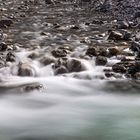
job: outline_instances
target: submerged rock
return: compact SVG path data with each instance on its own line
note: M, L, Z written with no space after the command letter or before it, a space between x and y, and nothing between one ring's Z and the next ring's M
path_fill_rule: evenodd
M36 72L35 68L28 63L21 63L23 62L19 63L18 68L18 75L21 76L37 76L37 72Z

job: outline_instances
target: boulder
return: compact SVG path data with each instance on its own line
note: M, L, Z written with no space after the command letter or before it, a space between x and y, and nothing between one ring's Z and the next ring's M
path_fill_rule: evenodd
M18 69L18 75L21 76L36 76L37 74L34 67L29 64L30 63L25 63L21 62L20 64L19 62Z
M97 56L95 61L96 65L106 65L107 61L107 58L103 56Z

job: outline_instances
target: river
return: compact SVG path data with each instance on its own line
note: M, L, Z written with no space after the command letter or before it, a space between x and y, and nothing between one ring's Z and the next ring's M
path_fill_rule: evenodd
M140 85L139 80L119 79L111 78L113 79L105 79L103 71L104 66L95 66L93 59L89 61L80 59L85 63L86 71L75 73L70 73L62 75L54 75L52 67L48 66L43 66L38 63L38 59L32 60L35 70L38 74L37 77L23 77L17 76L17 66L19 61L23 60L28 61L27 56L33 52L40 52L40 54L46 53L57 46L68 45L72 46L75 50L72 56L79 57L84 52L87 45L80 43L79 39L84 38L87 36L96 41L96 38L90 37L100 33L96 31L99 28L94 25L90 28L84 25L84 21L89 22L92 17L90 13L86 13L82 11L76 14L76 8L72 6L67 7L67 3L62 5L64 7L45 6L43 2L38 6L34 6L29 9L21 9L21 14L27 13L29 15L9 29L8 34L15 44L17 43L22 44L21 48L16 54L17 62L9 67L3 68L0 71L1 84L0 89L0 140L139 140L140 136L139 132L140 128ZM23 89L25 85L29 85L34 83L38 83L42 85L42 88L28 92ZM69 25L77 24L80 25L81 31L66 31ZM53 28L54 24L57 26L57 22L61 27L57 30ZM41 31L45 32L45 37L40 35ZM100 42L107 44L103 37ZM103 33L105 29L101 29L100 32ZM32 49L33 45L37 48ZM44 46L39 49L38 46ZM92 27L92 33L90 31Z

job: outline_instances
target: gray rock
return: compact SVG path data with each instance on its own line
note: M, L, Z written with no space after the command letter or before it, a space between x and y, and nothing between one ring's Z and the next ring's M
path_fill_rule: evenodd
M44 65L48 65L52 63L55 63L56 61L56 60L53 56L49 56L47 55L43 57L39 60L41 64L42 63Z
M10 19L4 19L0 20L0 28L5 28L3 27L11 26L12 23L13 25L13 21Z
M61 74L68 73L68 71L66 67L65 66L62 66L58 67L55 71L55 75Z
M86 55L93 56L97 56L97 49L94 47L89 47L86 52Z
M110 33L108 39L111 40L123 40L123 36L124 38L123 34L118 31L110 31Z
M103 56L97 56L95 61L96 65L106 65L107 61L107 58Z
M114 64L112 67L112 70L117 73L126 73L126 69L122 64L116 63L118 64Z
M67 62L67 68L69 72L78 72L86 70L85 66L80 60L72 58L73 59L69 59Z
M18 75L21 76L36 76L37 74L35 70L35 68L34 68L28 63L21 63L23 62L19 63L18 68Z

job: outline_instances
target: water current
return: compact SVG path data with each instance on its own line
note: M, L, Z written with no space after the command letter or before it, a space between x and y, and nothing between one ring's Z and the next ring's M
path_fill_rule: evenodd
M85 65L86 71L55 76L51 67L49 66L42 67L37 60L31 61L38 74L36 78L30 77L22 77L16 76L17 72L17 65L13 65L9 68L4 68L0 70L1 83L0 90L0 140L140 140L140 96L139 94L140 90L139 81L129 81L125 79L121 80L109 79L102 80L95 77L103 77L103 66L95 66L94 62L83 60L80 58ZM27 55L33 52L47 53L52 48L64 45L72 46L75 50L72 56L77 56L79 60L79 55L85 51L86 45L80 43L80 39L87 36L96 41L96 39L91 37L95 33L98 35L97 27L92 26L92 33L89 28L82 23L91 19L91 14L83 13L82 9L79 13L75 12L75 7L67 7L63 4L63 8L58 6L54 8L45 6L42 2L39 6L32 8L38 12L33 12L31 8L28 16L21 22L16 24L10 28L10 37L17 43L24 45L20 51L16 53L17 59L27 61ZM39 90L35 90L30 92L26 92L22 89L26 84L40 83L44 87ZM81 30L80 32L66 31L69 26L74 24L80 24ZM52 26L58 23L62 26L56 31ZM46 34L43 38L40 34L43 30ZM103 37L100 42L106 43ZM34 45L38 49L31 49ZM40 48L36 46L44 46ZM68 15L73 13L73 16Z

